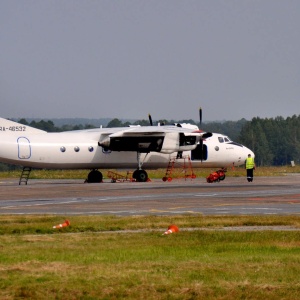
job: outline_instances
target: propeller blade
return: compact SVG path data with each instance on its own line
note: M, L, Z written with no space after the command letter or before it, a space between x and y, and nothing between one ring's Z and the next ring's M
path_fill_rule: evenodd
M201 154L201 158L200 158L202 163L203 159L203 140L201 137L200 144Z
M150 114L148 114L150 125L153 126L152 118Z
M199 112L200 126L202 123L202 109L200 106Z
M211 137L213 134L209 132L207 132L202 135L199 144L200 142L201 156L201 162L203 161L204 157L204 145L203 141L207 138Z
M202 135L202 139L204 139L208 138L212 136L212 133L208 132L207 132Z

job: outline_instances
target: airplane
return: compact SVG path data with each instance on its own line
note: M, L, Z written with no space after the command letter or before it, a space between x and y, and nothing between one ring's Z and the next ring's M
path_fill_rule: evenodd
M0 162L21 166L25 168L57 169L90 169L86 182L91 183L102 182L103 174L99 169L123 169L136 168L132 176L137 182L146 182L148 178L147 169L165 168L175 153L179 159L187 154L190 158L192 167L213 168L224 168L243 165L249 153L254 157L254 153L245 146L231 141L229 137L218 133L202 132L196 125L186 124L161 125L153 126L151 117L149 114L150 126L134 126L118 128L99 128L59 132L48 132L15 122L4 118L0 118ZM200 111L200 125L202 113Z

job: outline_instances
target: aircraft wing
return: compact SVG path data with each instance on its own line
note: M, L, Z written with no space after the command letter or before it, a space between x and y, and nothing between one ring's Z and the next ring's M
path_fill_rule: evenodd
M135 127L123 128L110 134L102 134L98 145L108 150L115 151L135 151L143 153L147 153L152 151L156 152L169 153L180 151L192 150L196 148L198 142L201 138L202 133L190 129L173 126L147 126L143 127Z

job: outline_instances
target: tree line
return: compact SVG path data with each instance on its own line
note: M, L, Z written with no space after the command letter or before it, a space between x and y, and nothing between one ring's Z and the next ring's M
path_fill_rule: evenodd
M193 120L163 120L153 121L153 125L161 124L190 123L198 126L204 131L221 133L227 135L233 140L246 146L255 152L255 158L257 166L277 166L290 164L291 160L298 164L300 161L300 115L294 115L285 119L283 117L269 118L262 118L256 117L249 121L242 119L238 121L210 122L202 123L201 125ZM55 126L52 120L31 121L29 124L25 119L21 119L17 122L50 132L56 132L94 128L96 127L88 124L82 125L64 125L60 127ZM107 127L126 127L130 125L134 125L149 126L149 120L138 120L131 123L127 121L123 122L115 117L107 125Z
M67 125L62 125L61 127L55 126L54 122L50 120L45 121L45 120L36 121L34 120L30 122L26 122L28 121L24 118L23 118L16 122L26 125L39 129L44 130L48 132L59 132L66 131L77 130L90 129L96 127L94 126L89 124L83 125L82 124L76 125L71 125L65 124Z
M272 165L276 166L281 165L286 165L293 161L298 164L300 160L300 115L294 115L291 117L287 117L285 120L283 117L269 118L262 119L257 117L246 123L242 128L240 134L240 142L242 143L254 151L257 165L265 166Z

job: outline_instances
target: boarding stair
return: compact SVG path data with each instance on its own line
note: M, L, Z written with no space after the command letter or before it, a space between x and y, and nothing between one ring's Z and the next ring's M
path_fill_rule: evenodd
M26 186L30 175L31 169L31 167L23 167L23 169L19 180L19 184L20 186L23 182Z
M171 181L174 179L180 179L184 178L185 180L189 178L192 179L196 178L196 175L194 174L191 162L190 157L188 154L187 156L183 156L179 158L178 157L178 156L171 157L168 164L165 175L162 179L164 181Z

